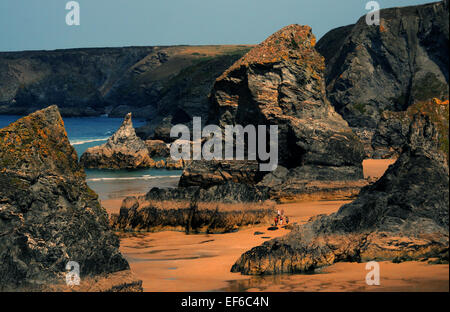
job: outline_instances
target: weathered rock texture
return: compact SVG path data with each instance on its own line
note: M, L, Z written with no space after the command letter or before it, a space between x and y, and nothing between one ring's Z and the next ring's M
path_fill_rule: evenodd
M443 151L442 140L445 133L434 124L429 116L418 114L411 125L407 144L397 162L389 167L385 174L374 184L363 188L357 199L351 203L341 207L338 212L327 216L318 216L305 225L298 227L285 237L269 241L243 254L232 268L232 272L241 272L245 274L267 274L304 272L340 261L361 261L393 259L397 261L430 257L448 257L449 239L449 188L448 153Z
M180 230L189 233L224 233L236 230L244 226L270 224L276 215L273 204L265 201L269 198L266 191L263 187L256 187L230 182L221 185L217 185L206 189L194 186L167 190L155 188L143 197L129 197L124 200L119 215L111 215L110 222L112 227L118 230L133 231L143 231Z
M128 113L125 118L121 126L113 136L111 136L105 144L87 149L80 159L80 164L86 168L113 169L127 169L150 168L183 169L185 165L184 160L175 161L169 157L156 161L152 159L152 156L161 157L169 155L170 151L166 144L161 141L155 141L149 140L145 142L137 136L132 123L131 113Z
M288 183L292 186L301 184L306 180L315 180L320 170L321 181L353 181L362 179L363 146L346 122L334 110L326 98L324 79L324 58L314 49L315 39L309 26L290 25L277 32L249 52L228 69L216 80L210 96L210 115L209 122L222 126L231 125L278 125L279 131L278 138L279 142L278 165L287 168L291 174L278 175L280 184ZM237 171L228 164L193 162L184 172L180 182L180 186L219 184L229 180L256 183L260 182L264 174L258 171L256 165L253 174L251 164L241 165ZM307 192L320 191L326 192L327 182L308 189ZM347 188L353 196L360 188L350 187L349 183ZM296 175L299 180L297 184L286 181ZM293 193L300 194L305 192L305 187L301 186Z
M62 119L55 105L20 119L0 131L0 290L42 290L54 285L65 285L65 266L70 261L77 261L80 265L81 279L101 276L129 269L129 265L119 251L119 239L109 229L107 212L100 206L97 195L86 184L84 171L78 164L76 152L69 143Z
M153 158L158 157L169 157L170 155L170 149L166 143L164 141L160 140L146 140L145 143L149 152L149 156Z
M223 184L228 182L243 183L253 185L259 182L264 177L264 172L259 171L259 166L257 161L241 161L237 160L223 161L207 161L203 160L201 161L192 161L187 164L180 179L179 186L181 187L198 186L206 188L211 186Z
M113 136L111 136L105 144L87 149L80 159L80 163L86 168L126 169L137 168L146 168L153 167L155 164L154 160L149 156L149 151L144 141L137 137L132 123L131 113L128 113L125 118L121 126Z
M442 131L448 130L449 100L441 101L436 98L429 101L418 102L410 106L406 111L398 112L391 112L387 111L382 113L378 127L374 133L371 143L373 147L373 156L376 158L390 158L397 157L401 154L403 146L406 144L410 125L414 115L420 112L429 116ZM448 136L442 136L442 147L448 150Z
M316 48L325 57L326 67L326 81L328 97L334 107L352 127L375 130L381 121L382 132L387 127L384 112L389 111L393 112L404 111L413 104L431 99L435 97L441 100L448 98L449 64L448 58L449 48L449 15L448 0L416 6L380 10L381 25L368 26L364 15L356 24L335 29L326 34L318 43ZM410 125L401 126L396 123L391 130L398 133L393 136L402 136L402 130ZM390 149L394 150L398 147L387 145L381 147L376 140L374 148ZM384 142L396 144L395 138L393 142ZM369 151L368 156L373 157Z

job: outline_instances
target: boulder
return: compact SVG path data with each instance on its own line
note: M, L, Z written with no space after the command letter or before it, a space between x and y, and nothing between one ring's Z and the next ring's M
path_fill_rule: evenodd
M111 290L116 286L122 285L119 290L142 290L142 282L132 278L128 263L119 251L119 239L110 231L107 213L100 205L97 194L86 185L84 169L78 163L76 152L69 142L61 116L56 106L52 106L22 118L0 130L0 290L39 291L51 290L60 291L67 288L65 281L66 266L69 261L79 262L81 280L85 290L91 286L97 289ZM113 281L106 288L94 285L98 279Z
M430 116L433 120L441 128L448 124L449 109L449 100L442 101L436 98L431 99L433 100L418 102L408 107L407 111L397 112L386 111L381 114L380 121L377 128L374 133L373 138L371 143L373 152L372 155L373 158L397 158L401 153L403 147L407 141L409 126L414 115L419 112L423 112Z

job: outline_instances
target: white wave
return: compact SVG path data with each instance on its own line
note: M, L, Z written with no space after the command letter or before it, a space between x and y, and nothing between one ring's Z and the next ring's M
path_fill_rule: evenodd
M90 178L86 180L92 182L107 181L111 181L130 180L150 180L160 178L177 178L181 177L179 175L163 176L157 176L143 175L145 176L135 177L121 177L105 178L107 177L101 178Z
M81 140L76 140L70 141L70 144L73 145L80 145L88 143L96 142L107 141L108 139L108 137L104 138L89 139Z

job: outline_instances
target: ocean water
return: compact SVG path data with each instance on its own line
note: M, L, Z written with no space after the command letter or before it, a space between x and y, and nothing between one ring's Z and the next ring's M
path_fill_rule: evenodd
M148 192L153 187L175 187L177 184L182 172L181 170L147 169L140 169L138 170L86 170L88 184L99 196L103 200L119 198L132 194L139 194ZM119 128L123 120L122 118L92 117L68 117L63 118L68 136L71 143L80 157L87 148L100 145L106 142L109 137ZM0 129L22 117L13 115L0 115ZM145 124L145 120L133 119L133 124L135 128Z

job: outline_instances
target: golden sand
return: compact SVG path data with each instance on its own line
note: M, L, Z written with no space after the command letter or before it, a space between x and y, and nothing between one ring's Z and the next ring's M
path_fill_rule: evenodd
M231 267L241 254L267 240L287 234L289 231L281 228L275 231L268 231L266 226L244 228L236 233L187 235L181 232L168 231L156 233L137 233L122 237L120 249L130 263L131 269L143 282L144 291L298 291L449 291L449 265L432 265L425 262L407 262L396 264L389 262L380 262L380 274L381 278L379 286L368 286L365 281L366 271L364 263L338 263L319 270L318 274L268 276L264 277L252 277L230 272ZM341 205L349 201L317 201L278 205L290 218L291 222L304 223L312 216L320 214L327 214L337 211ZM365 160L364 165L364 173L373 177L381 175L394 160ZM117 212L121 202L117 200L102 202L109 212ZM254 235L256 231L264 232L262 235Z

